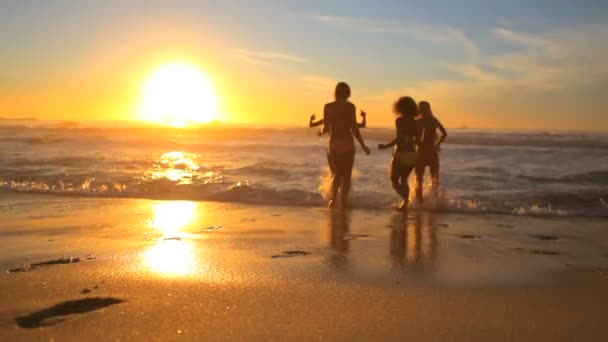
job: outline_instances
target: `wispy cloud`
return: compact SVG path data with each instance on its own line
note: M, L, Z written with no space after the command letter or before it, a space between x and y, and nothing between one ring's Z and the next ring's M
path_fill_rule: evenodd
M472 60L478 60L479 56L479 48L464 32L456 28L415 24L402 23L383 19L352 17L348 17L317 15L311 15L309 18L322 24L348 30L371 33L388 34L406 36L418 40L431 42L437 44L454 44L462 46Z
M515 51L495 56L490 59L490 63L496 68L512 72L518 81L526 81L529 85L547 89L557 89L580 83L608 82L608 47L604 42L608 41L608 29L603 25L589 25L541 34L534 34L509 30L501 28L493 30L494 35L500 39L518 45Z
M542 37L536 35L513 31L505 28L496 28L491 31L495 36L503 40L516 44L532 47L551 48L552 46L552 42Z
M400 96L409 95L419 100L429 100L442 114L444 109L448 109L446 117L451 125L471 123L475 125L494 126L541 127L546 124L540 112L565 113L580 110L599 110L608 104L592 92L579 95L580 86L605 88L608 84L608 46L602 43L608 40L608 28L603 25L587 25L534 34L499 28L489 31L490 36L497 38L499 42L509 42L509 52L487 52L488 57L476 63L465 63L439 64L441 68L460 75L462 78L435 78L380 91L366 96L363 100L367 107L382 108ZM546 103L547 95L554 100ZM572 91L579 93L573 96ZM603 122L598 118L597 123Z
M284 62L297 63L307 63L307 60L301 57L290 54L280 52L270 51L255 51L238 48L234 48L226 51L225 54L233 58L246 62L259 65L268 65L278 61Z
M331 77L318 75L305 75L301 77L302 84L307 88L324 92L331 92L337 83L337 80Z

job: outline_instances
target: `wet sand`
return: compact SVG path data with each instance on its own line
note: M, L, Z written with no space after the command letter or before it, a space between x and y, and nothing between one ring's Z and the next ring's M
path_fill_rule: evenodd
M3 244L0 255L0 340L268 340L400 340L593 341L608 340L604 322L608 312L608 235L604 220L444 214L414 211L404 215L395 212L356 210L346 215L319 208L271 207L223 203L81 198L29 195L0 194L0 234Z

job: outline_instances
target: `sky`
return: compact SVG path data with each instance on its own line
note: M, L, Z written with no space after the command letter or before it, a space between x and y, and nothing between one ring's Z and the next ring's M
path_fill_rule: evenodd
M435 113L447 127L551 130L555 129L608 131L608 2L600 0L574 1L484 1L480 0L440 1L360 1L356 0L212 1L57 1L2 0L0 4L0 118L29 117L58 120L137 120L145 80L160 66L176 62L193 64L209 77L217 95L221 122L266 125L306 125L310 114L322 115L323 104L332 100L336 81L346 81L352 88L352 103L368 113L368 126L390 127L393 123L392 103L401 95L429 101Z

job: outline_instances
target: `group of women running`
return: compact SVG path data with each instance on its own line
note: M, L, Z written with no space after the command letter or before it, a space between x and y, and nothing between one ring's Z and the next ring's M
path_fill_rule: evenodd
M422 201L423 183L425 168L429 167L434 187L438 186L439 172L439 161L438 154L440 147L447 135L445 128L433 114L429 102L423 101L418 104L410 97L406 96L400 98L395 102L393 110L398 117L395 122L396 134L393 140L386 144L379 144L378 148L382 150L394 147L393 159L391 165L391 180L393 188L403 199L398 208L402 210L406 209L409 201L409 191L408 178L414 169L417 181L416 194L417 200ZM355 105L348 101L351 93L350 87L345 82L339 82L335 89L335 101L325 105L323 119L316 122L314 114L310 119L309 126L314 127L324 125L319 134L329 133L330 137L327 155L329 165L333 178L329 202L329 207L335 207L339 198L342 208L347 207L355 155L354 137L366 154L370 153L358 128L366 128L366 113L361 111L362 123L357 122ZM441 136L437 137L437 130L441 131Z

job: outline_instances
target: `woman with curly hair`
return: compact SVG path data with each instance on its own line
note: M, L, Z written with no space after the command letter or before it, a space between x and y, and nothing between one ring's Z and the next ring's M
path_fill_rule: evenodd
M394 105L393 110L398 117L395 122L396 130L396 135L394 139L387 144L379 144L378 147L381 150L395 146L391 168L391 179L392 185L396 192L401 196L403 200L399 207L400 210L405 210L409 202L409 192L408 177L414 169L416 165L416 149L419 142L419 132L415 119L418 114L418 108L415 101L410 97L405 96L398 99Z

